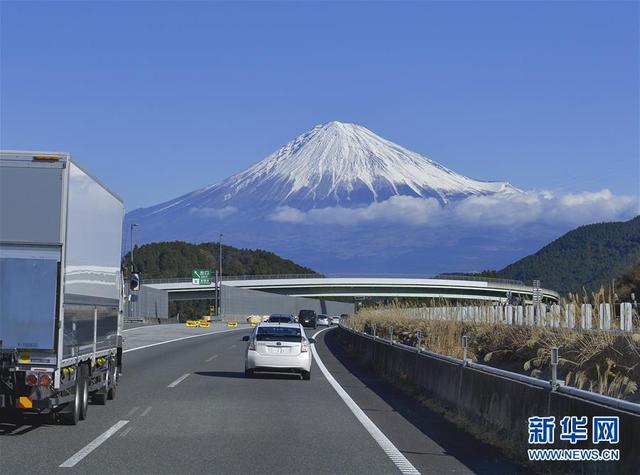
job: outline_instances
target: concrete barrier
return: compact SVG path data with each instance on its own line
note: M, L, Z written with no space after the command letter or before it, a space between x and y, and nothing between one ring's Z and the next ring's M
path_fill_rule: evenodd
M585 391L573 389L565 392L553 391L549 382L476 364L463 365L463 361L395 344L341 327L338 330L338 339L354 358L388 380L418 392L434 402L450 416L461 423L465 429L502 448L514 458L528 464L527 450L536 448L573 449L609 448L620 449L621 460L617 462L560 462L548 463L536 462L536 467L555 473L611 474L640 473L640 411L634 412L635 405L627 403L622 410L603 396L597 402L583 398ZM603 444L595 445L590 440L573 445L556 437L556 443L549 446L533 446L528 444L528 418L535 416L555 416L557 427L563 416L588 416L590 425L592 416L618 416L620 420L620 442L616 445Z

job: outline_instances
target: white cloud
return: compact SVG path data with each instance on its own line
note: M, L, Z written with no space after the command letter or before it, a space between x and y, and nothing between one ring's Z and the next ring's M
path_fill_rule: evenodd
M305 212L291 207L285 206L279 208L268 217L272 220L282 222L316 224L331 224L350 225L371 222L398 223L418 225L426 224L442 212L442 208L435 199L426 199L404 196L394 196L382 202L377 202L365 207L354 208L332 207L313 209Z
M640 199L632 196L617 196L607 189L595 192L587 192L572 194L558 194L548 191L498 194L483 196L476 196L442 206L434 199L427 199L404 196L395 196L385 201L358 208L331 207L304 211L286 206L278 208L269 218L274 221L307 224L324 224L355 225L365 223L393 223L413 225L440 226L475 226L483 228L515 227L537 223L566 227L602 221L627 219L640 213Z
M189 212L194 215L206 217L211 217L219 219L223 219L232 214L236 213L239 210L235 207L231 206L227 206L222 208L210 208L206 207L200 208L192 208Z

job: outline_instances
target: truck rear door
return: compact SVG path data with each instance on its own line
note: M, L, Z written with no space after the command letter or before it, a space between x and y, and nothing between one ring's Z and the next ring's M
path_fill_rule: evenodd
M62 243L62 233L64 224L64 178L65 160L52 158L46 159L2 153L0 157L0 337L3 349L24 349L53 350L57 315Z

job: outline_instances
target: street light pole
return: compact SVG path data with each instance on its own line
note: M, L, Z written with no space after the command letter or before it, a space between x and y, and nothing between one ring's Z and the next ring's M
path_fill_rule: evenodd
M135 223L131 223L130 228L130 261L131 273L133 273L135 269L134 264L134 259L133 261L134 254L133 233L133 229L139 225Z
M218 316L222 318L222 313L221 309L222 305L222 252L222 240L224 234L220 233L219 238L219 266L218 281L219 289L218 296L219 300L218 305Z

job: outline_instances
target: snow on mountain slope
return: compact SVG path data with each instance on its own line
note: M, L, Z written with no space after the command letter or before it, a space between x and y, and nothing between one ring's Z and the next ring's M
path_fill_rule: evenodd
M248 169L223 181L153 207L134 211L141 216L191 210L206 210L210 216L223 217L237 210L273 209L284 205L304 210L334 206L351 207L368 205L397 195L435 198L442 204L473 195L520 192L507 182L478 181L456 173L424 156L384 139L362 126L334 121L315 127L294 139L266 158Z

